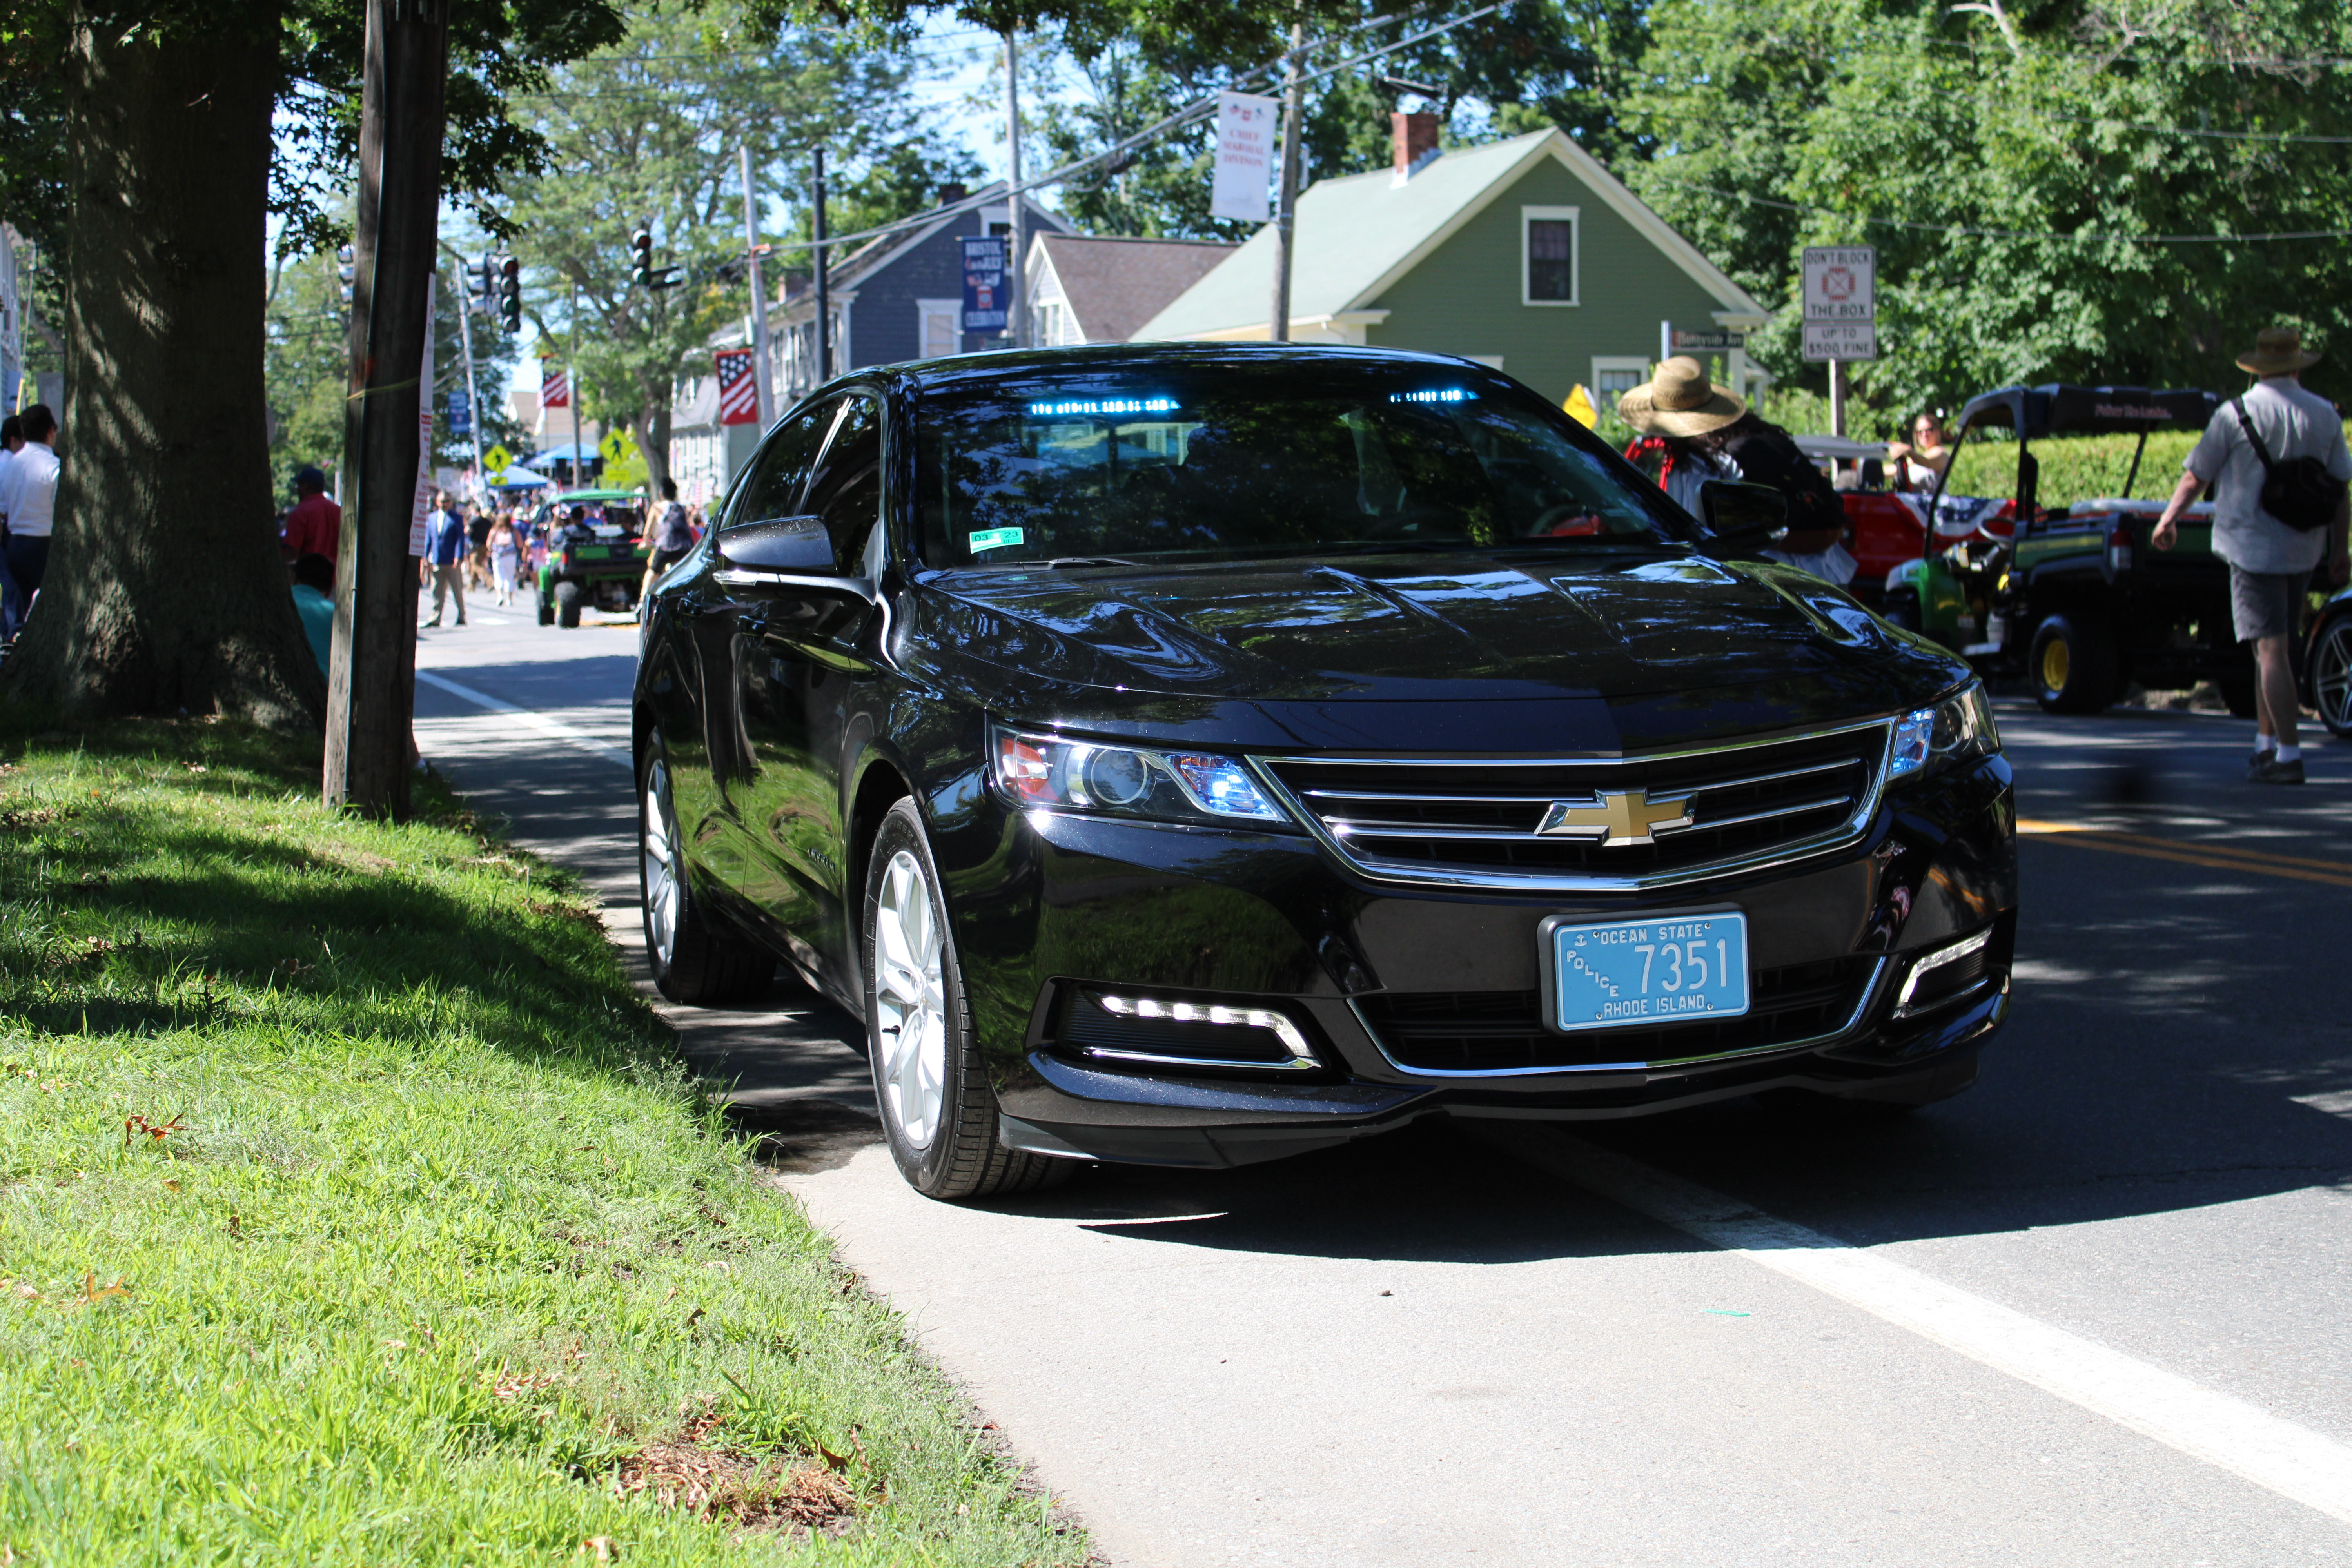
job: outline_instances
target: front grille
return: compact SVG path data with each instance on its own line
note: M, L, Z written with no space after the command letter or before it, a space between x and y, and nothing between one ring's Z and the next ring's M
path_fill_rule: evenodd
M1750 1012L1739 1017L1643 1028L1556 1034L1545 1027L1539 992L1394 993L1361 998L1354 1005L1392 1063L1409 1071L1442 1075L1568 1070L1668 1063L1771 1048L1836 1034L1845 1027L1860 1008L1884 961L1864 954L1763 971L1753 976Z
M1827 733L1697 752L1600 760L1363 760L1331 758L1269 758L1264 765L1324 830L1330 846L1353 867L1376 878L1484 885L1635 889L1690 880L1740 865L1836 847L1859 837L1876 801L1888 727L1877 721ZM1688 826L1658 826L1652 843L1610 843L1537 833L1555 805L1599 805L1600 793L1637 790L1650 802L1687 800Z

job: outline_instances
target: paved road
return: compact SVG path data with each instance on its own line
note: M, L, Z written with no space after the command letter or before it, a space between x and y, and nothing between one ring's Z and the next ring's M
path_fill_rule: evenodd
M2018 1004L1978 1090L1895 1126L1806 1121L1747 1102L1577 1134L1525 1128L1496 1142L1441 1123L1291 1163L1218 1174L1108 1169L1044 1200L960 1209L913 1196L876 1145L850 1021L787 985L747 1015L677 1015L688 1052L800 1152L793 1189L1120 1564L2182 1564L2352 1563L2352 1035L2343 1021L2352 942L2352 747L2317 746L2303 792L2235 783L2249 726L2195 716L2123 714L2063 722L2003 706L2028 832ZM624 704L635 628L543 631L522 616L425 635L421 684L423 751L533 847L587 873L635 931Z

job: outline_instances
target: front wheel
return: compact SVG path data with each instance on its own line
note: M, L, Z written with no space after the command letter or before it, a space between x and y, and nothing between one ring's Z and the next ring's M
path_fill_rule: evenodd
M1055 1184L1076 1170L1072 1162L1005 1148L997 1138L998 1110L981 1056L936 869L919 813L910 800L901 799L885 815L873 844L865 895L863 954L867 993L868 1055L877 1103L894 1159L907 1183L927 1197L953 1201L1017 1193Z
M2314 643L2306 669L2313 704L2324 724L2332 734L2340 738L2352 737L2352 614L2338 615L2323 627Z
M2027 665L2038 702L2048 712L2062 714L2083 714L2101 712L2121 694L2116 647L2105 626L2093 615L2052 615L2036 628Z

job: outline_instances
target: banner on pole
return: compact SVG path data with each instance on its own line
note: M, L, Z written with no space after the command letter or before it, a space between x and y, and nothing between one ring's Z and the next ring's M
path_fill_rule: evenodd
M1003 332L1008 321L1007 279L1009 271L1009 239L1004 237L969 237L962 238L962 330L966 332Z
M541 408L569 407L571 401L568 374L564 368L549 366L543 368L540 402Z
M1212 194L1212 216L1259 225L1267 221L1270 215L1269 189L1280 106L1274 98L1229 91L1219 94L1216 117L1217 135Z
M465 387L459 386L451 389L447 396L447 419L449 433L455 437L471 436L472 425L469 397Z
M754 353L751 349L716 350L713 360L719 385L719 422L723 426L759 423L758 390L754 370Z
M412 510L408 554L413 557L424 557L427 547L426 522L434 484L434 410L429 393L435 379L434 333L429 326L435 319L435 278L429 273L426 279L426 304L419 384L419 443L418 464Z

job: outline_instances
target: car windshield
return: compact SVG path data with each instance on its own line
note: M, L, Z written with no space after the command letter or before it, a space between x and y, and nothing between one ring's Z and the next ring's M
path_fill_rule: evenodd
M984 387L952 384L924 394L916 419L922 558L935 567L1099 560L1161 563L1433 548L1652 549L1696 536L1691 522L1580 427L1513 383L1432 365L1395 362L1342 367L1184 365L1180 374L1124 373L1009 377Z

